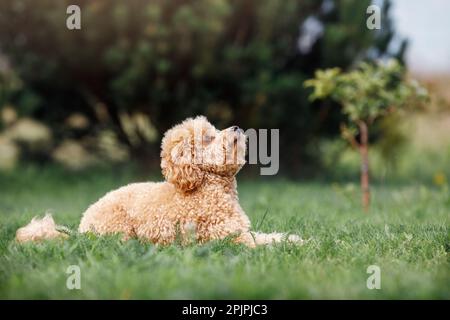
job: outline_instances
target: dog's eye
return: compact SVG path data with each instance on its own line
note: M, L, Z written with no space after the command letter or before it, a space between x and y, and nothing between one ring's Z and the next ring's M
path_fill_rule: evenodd
M209 143L213 141L215 137L216 136L205 135L203 139L204 143Z

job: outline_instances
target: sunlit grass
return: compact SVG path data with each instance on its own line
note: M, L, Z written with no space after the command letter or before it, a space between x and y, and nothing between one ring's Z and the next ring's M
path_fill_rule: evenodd
M98 237L75 234L65 241L50 241L39 244L18 245L14 241L15 230L36 215L51 211L56 221L75 230L81 214L89 204L107 191L131 181L146 180L129 170L105 169L88 172L68 174L56 168L39 169L33 167L0 176L0 298L105 298L122 299L145 298L329 298L345 299L350 298L450 298L449 237L450 194L447 185L427 185L419 183L374 186L372 211L366 215L360 208L358 184L348 183L296 183L285 180L239 180L240 202L254 224L262 231L279 231L296 233L309 241L303 246L283 244L252 249L222 241L184 247L175 245L162 248L135 240L121 242L118 237ZM367 275L366 270L369 265L380 265L382 275L381 290L369 290L366 286ZM81 267L81 290L68 290L66 268L74 264Z

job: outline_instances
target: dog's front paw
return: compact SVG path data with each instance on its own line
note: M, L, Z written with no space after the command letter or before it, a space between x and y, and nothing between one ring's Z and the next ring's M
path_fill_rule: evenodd
M293 243L301 245L304 244L305 241L297 235L290 235L287 237L287 241Z

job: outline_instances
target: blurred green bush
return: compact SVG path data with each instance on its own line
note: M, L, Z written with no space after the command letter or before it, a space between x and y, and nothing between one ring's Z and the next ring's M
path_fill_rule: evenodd
M20 116L32 117L50 126L56 145L84 137L97 136L106 129L136 158L158 157L159 139L165 130L188 115L204 114L219 126L237 124L245 128L280 128L281 160L285 169L297 168L317 152L317 138L339 134L340 113L327 102L313 108L307 98L308 94L301 84L318 68L337 67L347 69L357 60L394 56L401 59L406 43L401 41L396 52L387 51L394 34L389 16L390 1L383 1L382 29L373 31L366 28L366 10L371 0L322 1L312 0L132 0L128 1L110 0L0 0L0 51L9 63L12 71L0 70L0 106L13 105ZM82 8L81 30L67 30L66 25L66 9L69 4L77 4ZM74 117L86 126L68 126ZM20 85L12 85L11 72L19 79Z

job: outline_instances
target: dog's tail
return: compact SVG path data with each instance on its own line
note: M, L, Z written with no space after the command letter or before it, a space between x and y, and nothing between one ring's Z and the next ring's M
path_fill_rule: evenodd
M19 228L16 232L16 239L18 242L39 241L47 239L64 238L68 236L69 230L66 228L61 226L57 226L52 218L51 214L46 214L41 220L36 217L33 218L30 223L23 227Z

